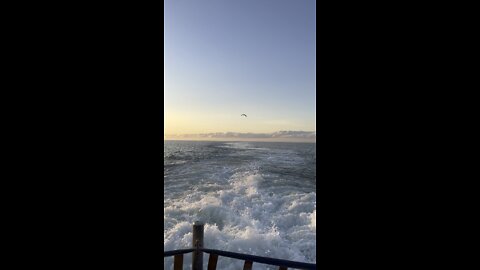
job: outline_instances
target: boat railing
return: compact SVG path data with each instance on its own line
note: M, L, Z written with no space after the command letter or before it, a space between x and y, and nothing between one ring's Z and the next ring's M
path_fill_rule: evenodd
M203 248L204 223L197 221L193 224L192 248L168 251L164 251L164 258L174 256L174 270L179 270L183 269L183 254L192 253L192 270L202 270L203 266L203 254L204 252L209 254L208 266L208 270L216 270L218 258L220 256L243 260L245 260L243 270L251 270L254 262L271 265L278 266L280 270L287 270L288 268L303 269L316 269L316 264L279 259L245 254L212 249Z

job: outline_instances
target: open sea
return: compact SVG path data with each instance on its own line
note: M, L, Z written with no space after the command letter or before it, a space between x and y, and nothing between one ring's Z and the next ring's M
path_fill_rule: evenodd
M204 247L268 257L312 263L316 263L316 156L315 143L242 142L165 141L164 146L164 251L192 247L192 225L195 220L205 221ZM243 269L244 261L219 256L216 269ZM173 269L173 257L164 258L164 269ZM279 269L265 264L253 263L253 269ZM191 254L185 254L184 259L184 269L191 268ZM208 268L208 254L204 254L204 269Z

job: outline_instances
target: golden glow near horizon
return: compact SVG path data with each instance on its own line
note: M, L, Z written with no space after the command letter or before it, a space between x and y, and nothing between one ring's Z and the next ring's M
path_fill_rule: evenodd
M309 123L306 121L298 121L291 119L271 119L263 117L249 116L245 118L240 116L242 112L235 114L183 113L166 113L164 117L164 131L165 135L171 135L198 134L222 132L257 133L271 133L283 130L315 131L315 123Z

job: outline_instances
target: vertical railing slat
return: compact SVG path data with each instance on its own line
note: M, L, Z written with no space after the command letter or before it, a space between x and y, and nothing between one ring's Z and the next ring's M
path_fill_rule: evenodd
M183 254L176 254L178 255L174 255L174 270L183 270Z
M216 254L210 254L209 259L208 266L208 270L216 270L217 263L218 257L218 255Z
M196 249L198 249L192 252L192 270L203 270L203 252L198 250L199 249L203 248L204 230L204 223L200 221L195 221L193 225L192 243L192 247Z
M243 270L251 270L252 268L252 266L253 262L251 261L245 261Z

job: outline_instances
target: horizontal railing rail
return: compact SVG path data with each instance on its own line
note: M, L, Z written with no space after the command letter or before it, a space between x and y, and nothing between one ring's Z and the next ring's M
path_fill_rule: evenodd
M303 269L316 269L316 264L307 263L287 260L258 256L238 253L219 250L211 249L200 249L204 252L211 254L215 254L220 256L238 259L270 265L281 266L292 268Z
M179 249L181 250L164 251L164 257L175 256L173 255L182 254L189 253L194 251L196 249Z

